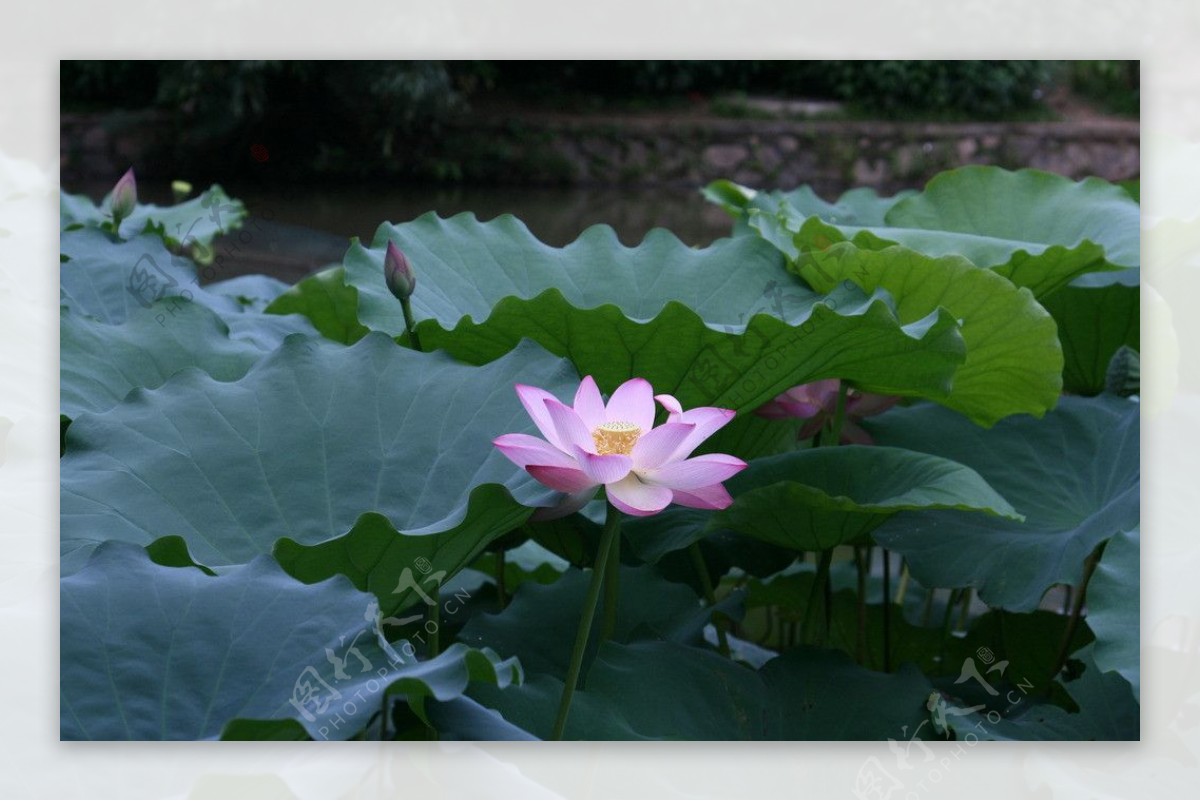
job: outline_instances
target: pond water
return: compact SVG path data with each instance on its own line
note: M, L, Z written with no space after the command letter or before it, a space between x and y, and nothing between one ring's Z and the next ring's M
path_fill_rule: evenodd
M697 189L646 189L497 187L403 187L392 190L340 188L336 189L265 191L248 190L239 195L232 186L229 192L244 200L252 213L346 237L356 236L369 241L381 221L404 222L432 210L444 217L470 210L484 220L508 213L518 216L541 241L557 246L567 245L591 224L612 225L623 243L634 246L653 227L667 227L688 244L703 246L729 233L731 222L726 214L704 200Z

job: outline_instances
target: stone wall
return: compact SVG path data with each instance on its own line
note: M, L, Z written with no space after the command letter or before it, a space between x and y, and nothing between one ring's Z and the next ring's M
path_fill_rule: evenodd
M820 194L836 194L852 186L867 185L889 193L907 187L919 187L940 170L967 164L992 164L1011 168L1034 167L1078 178L1094 175L1116 181L1140 176L1139 125L1131 121L1007 123L897 123L861 121L685 120L622 118L523 117L507 120L480 118L450 134L461 140L465 175L478 169L477 159L489 159L488 178L502 182L611 185L616 184L699 186L721 177L754 187L792 187L810 183Z
M849 187L864 185L889 193L908 187L920 187L938 171L965 164L994 164L1010 168L1035 167L1078 178L1096 174L1111 181L1139 177L1139 125L1132 121L1005 123L899 123L860 121L798 121L680 117L665 115L612 117L529 114L475 116L456 123L439 136L440 150L427 164L386 164L416 177L502 184L697 187L721 177L761 189L811 184L822 196L835 196ZM142 175L175 178L172 151L178 141L169 116L158 111L131 114L63 115L61 126L61 171L63 183L94 179L109 180L134 163Z

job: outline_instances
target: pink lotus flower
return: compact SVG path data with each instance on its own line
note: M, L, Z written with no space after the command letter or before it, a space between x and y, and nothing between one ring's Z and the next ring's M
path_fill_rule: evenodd
M797 386L784 392L758 409L756 414L771 419L799 418L808 420L799 433L799 439L807 439L817 434L834 419L840 383L839 379L828 379ZM850 389L848 393L840 437L841 443L862 444L867 445L874 444L868 433L854 421L882 413L897 403L900 397L863 393Z
M709 454L688 458L697 446L732 419L734 411L706 406L684 411L677 400L668 394L654 396L650 383L637 377L618 386L606 405L591 376L583 378L570 407L543 390L526 385L516 385L518 397L546 440L520 433L504 434L493 441L504 455L543 484L569 495L563 504L553 510L553 517L572 513L591 501L602 484L609 500L618 510L637 516L656 514L672 502L698 509L724 509L733 501L721 483L747 466L743 460L725 454ZM668 422L654 428L655 399L668 411Z

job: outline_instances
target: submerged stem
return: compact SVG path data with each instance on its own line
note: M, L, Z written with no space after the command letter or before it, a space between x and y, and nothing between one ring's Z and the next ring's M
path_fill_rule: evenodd
M551 739L561 740L564 732L590 634L606 572L607 563L613 550L613 541L619 533L620 523L620 512L608 502L605 526L593 568L591 581L584 603L569 667Z

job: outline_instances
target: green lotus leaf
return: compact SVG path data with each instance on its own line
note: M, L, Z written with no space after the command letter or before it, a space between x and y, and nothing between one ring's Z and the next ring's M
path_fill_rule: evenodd
M1067 396L1041 420L1023 416L1010 418L985 431L950 410L926 404L895 410L863 424L880 444L909 448L951 459L972 468L1027 518L1024 522L952 511L930 513L916 512L895 516L873 534L878 543L904 555L915 578L928 587L975 587L986 603L1018 612L1035 609L1046 590L1056 583L1078 584L1085 558L1099 543L1139 525L1139 407L1136 402L1104 396L1088 399Z
M432 592L472 562L488 543L524 522L529 511L513 503L505 488L492 484L475 488L467 502L469 512L460 524L436 534L410 535L397 531L383 514L365 513L349 532L338 538L314 545L304 545L286 537L275 543L273 555L290 575L308 583L320 582L339 574L349 577L356 587L376 594L384 615L393 615L417 602L433 600Z
M576 692L564 736L568 740L646 739L661 740L868 740L900 739L922 722L931 684L910 665L891 675L862 669L841 653L802 648L773 659L757 672L708 650L669 641L639 641L626 644L607 641L599 650L582 689ZM481 684L471 687L470 696L523 730L543 738L549 737L562 681L551 675L530 675L522 686L497 689Z
M982 425L990 425L1011 414L1026 413L1039 416L1056 404L1062 388L1063 356L1054 321L1027 289L1017 287L992 271L980 270L960 257L932 258L897 246L879 250L864 250L843 242L827 249L803 253L794 267L812 286L826 291L842 281L852 281L866 291L887 290L895 300L898 317L907 323L921 318L942 307L961 320L961 332L967 348L966 360L956 373L952 394L938 402L964 413Z
M171 206L162 207L152 204L138 204L132 214L121 223L121 236L149 234L157 236L168 246L193 248L198 245L201 250L209 250L216 236L239 229L248 215L242 201L230 198L219 185L214 185L196 198ZM76 226L95 228L105 222L111 222L111 213L107 196L98 206L84 195L69 195L64 192L60 194L60 223L64 229Z
M387 241L393 241L405 252L418 277L411 305L424 348L440 348L465 361L483 364L504 354L526 337L573 361L580 373L593 375L604 392L635 375L649 380L657 391L674 393L685 406L718 405L739 410L754 408L790 386L825 377L845 377L879 391L940 397L948 391L951 375L964 354L953 316L941 310L903 326L897 322L885 292L867 296L852 285L825 296L806 289L790 276L778 251L752 237L723 240L701 250L690 248L666 231L654 230L635 249L623 246L609 227L593 226L566 248L553 248L538 241L517 219L505 216L483 224L467 213L445 220L431 214L401 225L383 224L369 249L355 243L345 258L346 283L358 291L358 319L369 328L406 337L401 309L384 284L382 265Z
M425 354L399 347L387 337L377 333L348 348L324 339L293 336L236 382L222 383L196 369L183 370L156 390L138 390L105 414L80 416L67 431L67 453L61 465L61 541L64 571L73 570L99 541L116 539L143 545L166 534L183 536L198 560L211 566L240 564L269 551L283 536L309 546L343 534L366 511L377 511L407 535L436 534L462 525L469 517L486 514L504 528L521 509L548 502L548 491L494 449L491 439L506 432L534 432L533 425L512 389L516 382L529 382L565 398L577 385L571 366L527 342L504 358L483 367L461 365L443 354ZM488 484L502 485L511 498L489 498L490 503L469 504L471 489Z
M60 410L72 419L84 412L101 412L112 408L136 388L155 389L176 373L190 367L198 368L219 381L233 381L242 377L268 351L254 343L231 338L228 326L213 312L201 304L166 300L151 306L147 314L137 314L122 325L112 325L63 309L60 319Z
M345 268L336 267L319 272L304 279L274 299L267 308L269 312L279 314L300 314L308 318L320 333L330 339L351 345L361 339L369 330L359 322L357 316L358 292L344 283Z
M1089 645L1077 652L1074 658L1083 672L1063 686L1078 710L1069 711L1060 706L1044 702L1036 693L1027 692L1021 688L1002 694L983 709L971 710L985 698L974 698L969 702L955 703L953 713L944 715L947 726L961 739L970 731L981 740L1012 741L1123 741L1140 739L1140 709L1126 680L1115 673L1104 673L1094 662L1093 646Z
M432 661L417 661L408 642L394 648L379 636L368 613L374 600L340 578L308 587L289 577L267 556L214 577L199 570L155 565L144 550L125 543L105 543L80 572L61 580L60 694L60 736L65 740L194 740L218 738L228 723L233 731L262 730L266 721L296 721L312 739L347 739L358 733L383 707L385 695L400 695L421 715L426 697L447 700L461 695L471 681L489 681L504 686L522 677L518 664L456 644Z
M1138 286L1139 271L1128 271L1124 273L1100 274L1117 279L1103 285L1090 285L1080 280L1053 293L1040 301L1057 323L1064 358L1063 389L1073 394L1094 395L1104 391L1107 368L1113 356L1122 346L1140 350L1140 290Z
M72 311L111 324L119 324L135 317L154 318L153 303L166 298L177 298L185 291L198 291L195 265L184 256L172 254L155 235L144 234L118 243L97 228L63 232L60 243L61 253L68 259L60 264L60 302Z
M899 448L849 445L835 448L814 448L752 460L748 469L726 482L735 502L727 509L713 514L711 525L802 551L822 550L843 544L861 543L866 535L896 512L920 509L952 509L979 512L1020 520L1020 515L974 470L950 460Z
M475 616L459 633L458 641L476 647L487 647L503 655L518 657L527 672L549 674L562 679L566 674L580 614L590 580L590 571L569 570L550 586L529 582L522 584L501 614ZM642 639L662 639L698 645L702 642L701 632L711 613L700 606L697 594L684 585L663 580L651 565L634 568L622 565L620 572L620 600L613 639L619 642L631 642ZM589 660L598 644L597 625L589 649Z
M1122 188L1093 177L1077 183L1060 176L1035 170L1010 171L989 166L968 166L938 174L921 193L903 198L891 205L864 205L849 214L811 202L793 206L786 195L755 195L743 211L750 227L793 259L806 251L847 240L867 250L898 244L933 257L960 255L979 267L990 268L1040 298L1088 273L1140 266L1140 207ZM881 222L876 215L881 208L885 213Z
M1096 636L1094 651L1095 662L1101 671L1116 671L1131 685L1135 698L1140 698L1140 610L1139 606L1140 570L1140 527L1119 533L1108 542L1087 588L1087 623Z

